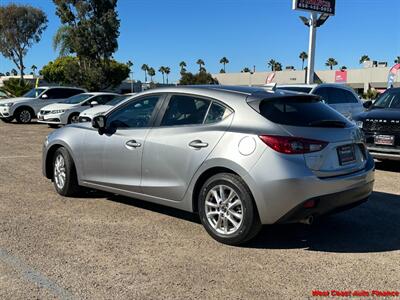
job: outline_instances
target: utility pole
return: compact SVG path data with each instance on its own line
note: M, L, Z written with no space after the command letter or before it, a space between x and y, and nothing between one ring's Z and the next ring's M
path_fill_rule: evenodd
M307 84L313 84L314 82L314 75L315 59L316 39L317 17L317 13L312 12L309 21L309 45L308 56L307 77Z

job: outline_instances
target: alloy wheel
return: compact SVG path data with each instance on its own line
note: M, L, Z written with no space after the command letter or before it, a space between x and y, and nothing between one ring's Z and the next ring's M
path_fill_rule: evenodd
M19 118L22 123L26 123L30 122L31 118L31 115L29 111L27 110L22 110L20 113L20 114Z
M205 209L207 220L214 230L220 234L227 235L231 235L237 231L242 223L243 219L243 205L241 200L237 193L230 187L225 185L216 185L207 193L205 204Z
M56 158L54 164L54 179L57 186L61 191L64 188L66 179L66 173L65 162L64 158L60 153Z

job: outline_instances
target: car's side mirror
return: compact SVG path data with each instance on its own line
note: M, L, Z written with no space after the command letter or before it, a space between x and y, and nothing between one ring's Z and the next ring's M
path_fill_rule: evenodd
M100 116L95 116L92 120L92 124L93 128L99 129L98 130L99 134L101 135L105 133L106 127L106 117L102 115L98 115Z
M372 106L373 102L372 100L369 100L365 102L364 101L363 106L364 108L368 109Z
M47 94L44 94L39 98L44 99L48 99L48 98Z
M91 101L90 104L91 108L92 107L99 104L97 101Z

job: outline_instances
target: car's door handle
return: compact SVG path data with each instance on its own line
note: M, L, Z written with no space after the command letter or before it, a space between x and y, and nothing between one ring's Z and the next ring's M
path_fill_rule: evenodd
M198 149L208 147L208 143L204 142L203 142L200 140L195 140L189 143L189 145L190 147Z
M130 148L134 148L141 147L141 143L139 143L134 140L131 140L126 142L126 146Z

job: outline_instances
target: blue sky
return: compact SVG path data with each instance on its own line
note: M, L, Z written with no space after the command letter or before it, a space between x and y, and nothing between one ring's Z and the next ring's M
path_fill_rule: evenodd
M301 68L301 62L298 56L301 51L308 51L308 30L297 17L308 13L291 10L291 0L118 0L118 10L121 23L118 51L114 54L116 59L123 62L131 59L134 63L134 78L143 80L144 74L139 68L144 62L158 70L161 65L170 67L172 71L170 77L173 81L179 78L179 63L182 59L187 62L189 71L196 71L198 67L195 63L198 58L202 58L210 72L218 72L222 66L218 62L223 55L231 61L227 67L227 72L237 72L246 67L256 66L256 71L267 70L267 61L272 58L285 65L293 65L297 68ZM345 65L349 68L357 68L359 59L364 54L368 54L372 60L393 62L396 56L400 56L400 0L337 0L336 16L332 17L317 32L316 69L325 69L324 62L330 57L334 57L340 66ZM34 64L40 68L49 61L57 57L51 46L52 37L60 24L52 0L0 0L1 5L11 2L31 4L44 10L48 16L49 24L39 44L35 44L29 51L25 59L26 66ZM11 62L0 55L0 72L6 72L16 67ZM155 80L162 80L158 72Z

